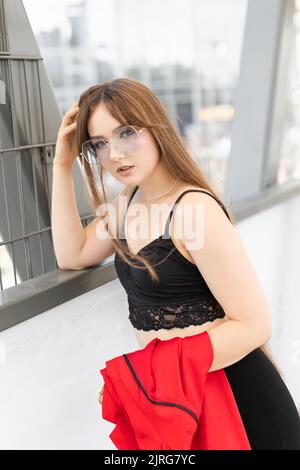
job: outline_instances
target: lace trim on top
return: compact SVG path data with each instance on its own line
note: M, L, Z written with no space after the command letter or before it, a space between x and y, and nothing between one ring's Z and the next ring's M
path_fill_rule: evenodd
M163 329L184 328L193 325L200 325L208 321L213 321L218 318L223 318L225 314L224 310L215 298L207 297L198 300L177 304L173 306L169 305L134 305L129 300L129 320L136 329L146 331Z

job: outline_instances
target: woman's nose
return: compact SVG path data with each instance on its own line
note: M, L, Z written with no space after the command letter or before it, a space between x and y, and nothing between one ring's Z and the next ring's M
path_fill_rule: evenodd
M123 158L125 156L123 152L122 154L115 145L111 144L110 147L110 159L113 161L117 160L121 157Z

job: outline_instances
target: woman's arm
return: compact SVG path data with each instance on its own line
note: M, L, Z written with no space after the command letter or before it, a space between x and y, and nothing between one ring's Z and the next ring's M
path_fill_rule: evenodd
M272 321L267 302L255 272L234 225L230 222L220 205L210 196L202 193L192 192L182 197L182 209L180 213L183 217L184 222L178 225L186 228L181 235L181 241L189 252L214 296L223 308L228 320L213 327L208 332L210 336L214 352L214 357L210 371L221 369L237 362L253 350L268 341L271 337ZM195 235L191 237L192 232L188 230L189 227L194 229Z
M73 164L62 164L54 160L53 169L52 204L51 221L54 249L58 265L60 269L67 269L76 264L78 255L85 241L85 232L80 219L76 204L73 182L72 170Z
M54 159L53 170L52 209L51 217L52 225L52 234L55 254L59 268L63 270L80 270L100 263L115 252L115 248L111 240L108 236L102 221L97 216L84 228L82 225L76 202L71 165L62 165ZM122 207L121 195L126 198L128 191L127 186L110 202L112 210L112 217L118 217L118 212Z

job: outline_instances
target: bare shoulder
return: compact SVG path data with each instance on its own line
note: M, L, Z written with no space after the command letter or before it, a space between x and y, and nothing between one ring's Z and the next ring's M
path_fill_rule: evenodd
M200 206L203 211L211 215L217 216L222 219L225 219L232 224L228 211L222 199L209 190L205 188L194 186L187 186L186 189L181 192L186 193L180 198L178 206L181 206L181 213L184 214L190 210L191 204L197 210Z
M218 196L205 188L190 185L186 186L186 190L198 190L185 192L185 190L180 191L185 193L180 199L174 214L172 232L177 240L179 245L184 249L186 249L186 240L184 240L183 232L189 227L197 226L198 234L200 229L204 230L203 224L209 220L215 227L219 224L219 229L223 229L223 225L232 226L233 224L229 217L228 212L222 200L219 199Z
M187 184L182 184L178 190L175 199L181 198L177 203L181 210L177 211L175 207L174 215L171 220L170 229L169 233L172 239L174 244L181 253L190 261L195 264L193 259L186 246L186 242L183 237L183 224L187 224L187 217L190 217L192 212L201 204L201 206L205 211L205 206L202 206L202 203L206 203L206 207L213 204L217 206L219 205L215 199L213 194L205 188L199 186ZM189 211L192 205L193 210ZM190 222L194 224L194 221Z
M175 209L173 218L174 220L173 225L176 226L176 232L181 229L181 227L187 217L191 217L192 212L199 215L199 207L203 213L208 213L212 216L219 215L223 220L224 216L228 221L228 218L224 211L225 207L215 194L205 188L197 186L185 185L187 186L181 188L179 192L179 196L177 204L178 205Z

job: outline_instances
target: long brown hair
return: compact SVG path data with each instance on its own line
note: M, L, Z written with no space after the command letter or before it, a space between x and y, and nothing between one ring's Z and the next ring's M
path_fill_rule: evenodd
M138 128L147 128L155 140L162 158L169 173L175 180L202 188L212 193L224 208L230 221L234 224L235 220L233 215L225 204L215 187L198 165L196 159L188 149L179 132L173 124L166 109L157 95L144 84L137 80L130 78L118 78L110 81L106 81L99 85L92 86L82 93L79 100L79 110L77 118L76 138L79 150L85 141L90 139L87 128L89 118L97 105L104 103L112 116L122 124L128 123ZM106 218L105 228L110 235L116 250L121 258L136 269L141 268L130 260L135 259L143 264L142 269L147 269L152 279L158 280L157 274L147 259L141 255L132 253L126 245L122 243L118 235L119 231L117 226L117 233L112 236L109 226L109 216L107 212L99 219ZM102 166L97 167L101 184L101 191L97 186L91 167L84 158L82 162L88 182L93 204L96 211L103 203L108 205L107 192L105 186ZM270 350L269 352L264 344L261 348L268 356L277 369L281 373L271 356Z

